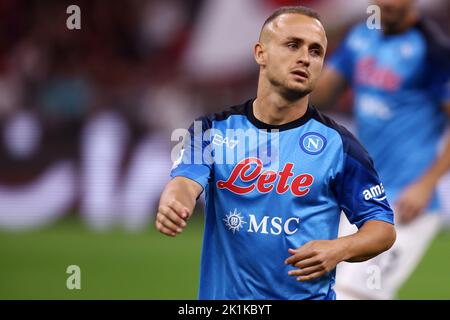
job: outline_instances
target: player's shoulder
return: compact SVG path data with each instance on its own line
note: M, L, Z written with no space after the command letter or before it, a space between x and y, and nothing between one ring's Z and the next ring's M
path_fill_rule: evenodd
M345 47L351 50L350 52L357 52L366 48L371 41L377 37L377 33L370 29L363 23L359 23L354 25L347 31L342 43Z
M432 59L438 59L442 60L442 63L448 60L448 56L450 55L450 39L435 22L429 19L422 18L414 25L414 29L418 31L424 39L427 45L428 57Z
M367 37L368 34L371 30L367 28L367 26L365 23L361 22L362 23L358 23L350 27L347 33L347 38L350 39L354 38Z
M366 23L364 22L361 22L357 23L351 27L349 33L352 34L364 34L373 30L368 28Z
M418 30L425 38L430 45L436 46L447 51L450 47L450 39L435 22L431 20L426 18L421 18L413 27Z
M363 164L373 166L373 162L366 150L356 137L345 127L334 120L330 117L324 114L313 106L310 106L312 110L312 118L330 129L336 131L340 137L342 142L342 146L344 154L353 158Z
M198 121L206 122L207 123L211 126L213 122L217 122L224 121L230 118L230 117L238 115L245 116L247 111L247 107L248 103L252 100L249 100L245 102L240 104L230 106L225 108L221 111L204 115L196 119Z

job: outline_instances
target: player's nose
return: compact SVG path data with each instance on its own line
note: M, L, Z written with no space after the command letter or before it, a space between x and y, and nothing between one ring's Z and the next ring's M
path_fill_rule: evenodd
M298 49L297 64L301 64L306 66L310 66L309 65L310 62L307 48L304 48L304 47L299 50Z

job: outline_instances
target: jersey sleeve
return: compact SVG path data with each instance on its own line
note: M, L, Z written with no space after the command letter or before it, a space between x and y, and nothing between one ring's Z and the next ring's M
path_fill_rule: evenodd
M431 51L428 55L428 64L429 86L430 92L432 96L437 102L439 104L443 104L450 103L450 49L448 46L444 47L436 48L432 46L429 46L428 50Z
M366 221L373 220L379 220L394 224L394 216L386 197L383 186L374 168L373 162L368 153L355 137L345 129L341 134L343 142L342 166L336 177L335 190L340 208L346 215L351 224L355 224L359 229Z
M173 178L179 176L188 178L200 184L205 189L211 177L212 167L212 158L209 134L211 127L211 120L206 117L202 117L194 121L190 127L187 134L184 139L183 146L177 159L174 163L170 175Z
M425 65L427 70L424 77L429 85L429 91L431 95L438 104L450 103L450 40L432 21L426 20L419 23L419 28L422 32L425 38L427 48Z
M358 43L357 37L358 37L357 33L358 27L356 27L351 30L335 50L327 61L327 66L335 70L345 78L348 83L352 82L354 67L355 67L356 53L351 43Z

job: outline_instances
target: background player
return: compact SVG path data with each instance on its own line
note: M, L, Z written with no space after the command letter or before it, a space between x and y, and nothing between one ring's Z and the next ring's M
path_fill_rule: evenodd
M380 186L380 181L365 150L347 130L322 115L308 103L309 96L321 71L327 44L325 32L316 13L304 7L288 7L279 9L266 20L261 31L260 40L254 47L254 57L260 68L257 98L219 114L201 118L201 131L196 133L197 122L192 126L183 151L172 172L172 178L162 194L156 220L156 228L166 235L175 236L181 232L192 213L196 200L202 191L206 190L206 218L201 267L199 299L334 299L335 266L342 261L363 261L388 249L395 240L392 213L386 199L364 199L364 193L371 188ZM356 234L336 239L341 209L360 229ZM231 149L230 141L243 151L234 163L224 163L216 155ZM259 138L246 145L246 137L239 136L237 132L254 132ZM271 156L268 162L262 154L266 150ZM267 141L275 140L280 143L267 145ZM212 153L213 158L201 156Z
M440 223L440 205L435 193L436 184L450 167L450 138L446 139L443 152L438 155L438 143L443 134L446 123L445 111L450 115L449 65L450 53L448 45L436 29L419 17L412 0L379 0L374 3L381 8L382 30L369 30L365 23L353 28L330 59L318 83L312 102L320 108L331 107L347 86L351 86L354 94L354 112L358 137L374 159L376 168L379 173L389 200L395 209L397 220L402 224L398 226L398 240L393 248L375 259L361 264L342 264L338 270L337 294L344 299L392 299L402 284L412 272L439 229ZM381 287L367 285L371 264L381 269ZM342 233L346 234L352 231L347 222L343 220Z

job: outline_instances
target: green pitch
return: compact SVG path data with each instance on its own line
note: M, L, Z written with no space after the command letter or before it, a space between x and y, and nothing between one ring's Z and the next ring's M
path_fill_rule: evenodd
M90 231L79 219L67 218L54 225L38 231L16 232L0 231L0 299L196 299L199 265L202 236L202 226L201 219L194 219L182 235L176 238L163 237L150 226L148 231L136 234L118 230L101 233ZM400 292L400 299L450 299L450 233L447 231L440 234L435 240L430 250L409 281ZM68 290L65 282L69 276L66 272L68 265L78 265L81 270L81 290Z

